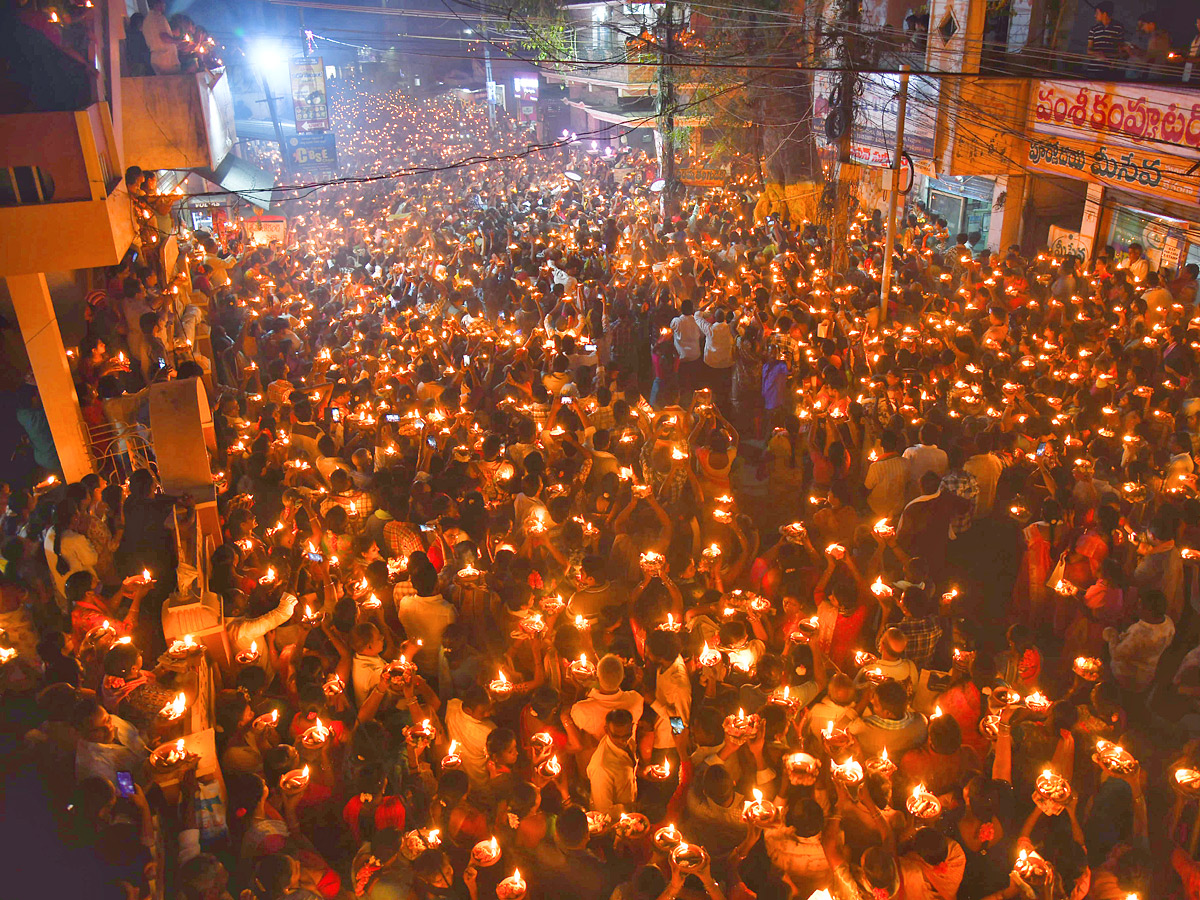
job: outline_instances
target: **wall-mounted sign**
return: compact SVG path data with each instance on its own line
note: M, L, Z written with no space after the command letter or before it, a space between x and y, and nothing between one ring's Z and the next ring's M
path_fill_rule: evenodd
M316 134L301 134L289 136L285 142L291 167L295 170L335 170L337 165L336 136L332 131Z
M1025 143L1028 168L1087 181L1186 204L1195 204L1200 197L1200 186L1195 178L1187 174L1191 163L1177 156L1160 153L1156 147L1127 148L1110 144L1087 142L1062 137L1034 138Z
M308 133L329 131L330 125L330 117L325 78L325 69L321 57L292 58L290 65L291 90L294 106L297 131L301 133Z

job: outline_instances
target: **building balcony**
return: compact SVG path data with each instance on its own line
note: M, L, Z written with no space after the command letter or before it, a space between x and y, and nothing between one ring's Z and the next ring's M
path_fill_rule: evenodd
M124 185L108 104L98 102L78 111L17 113L0 116L0 235L0 276L115 265L134 239L133 211Z
M236 142L233 102L228 79L223 69L163 76L121 77L124 163L147 169L183 169L198 168L217 169Z

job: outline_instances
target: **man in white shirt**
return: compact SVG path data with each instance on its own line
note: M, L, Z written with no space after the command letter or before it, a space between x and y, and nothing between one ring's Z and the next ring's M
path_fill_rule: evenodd
M939 448L935 442L937 435L936 427L926 423L921 429L919 435L919 443L904 450L903 458L909 460L908 485L908 497L917 497L920 493L921 477L927 472L934 472L939 478L948 472L948 457L945 451Z
M693 391L697 387L703 364L701 360L703 340L703 333L694 315L694 306L690 300L684 300L680 308L680 315L671 321L671 329L674 335L674 344L680 360L679 375L681 393Z
M654 630L647 635L645 650L647 664L656 665L658 672L656 680L655 701L667 710L670 716L681 718L685 724L689 722L692 699L692 685L681 655L680 640L677 633L659 630Z
M148 0L148 11L142 24L142 33L151 54L151 61L155 74L160 75L176 73L180 71L180 63L177 46L181 42L173 34L165 12L165 0Z
M591 809L601 812L618 813L631 807L637 796L636 764L633 746L634 723L632 714L626 709L612 709L605 717L604 734L586 769L591 788Z
M110 714L95 698L80 703L75 711L72 722L80 736L76 745L75 774L77 781L94 776L102 777L115 784L117 771L129 771L138 782L142 780L143 765L149 754L136 727L124 720Z
M716 309L709 317L704 314L695 316L695 320L706 339L703 355L707 376L717 403L722 406L728 403L731 391L731 381L734 362L733 355L733 335L726 318L726 312L722 309Z
M994 453L994 437L991 433L985 432L976 436L977 453L966 460L963 467L966 472L975 477L978 488L976 503L976 517L983 517L989 514L995 502L998 480L1003 471L1003 464Z
M616 708L629 711L635 724L640 720L643 712L644 700L639 692L621 690L624 673L623 662L616 655L609 654L599 660L597 667L597 686L591 689L585 698L578 701L571 707L570 715L575 724L598 741L603 740L607 714Z
M422 676L428 677L435 673L437 652L441 645L442 634L447 626L456 620L456 609L437 591L437 573L431 567L422 567L412 570L411 582L414 593L396 594L398 616L409 640L421 640L422 646L413 657Z
M466 690L462 698L453 698L447 704L445 718L447 732L450 738L458 742L457 751L463 762L463 768L474 787L482 787L487 783L486 750L487 736L497 727L488 717L491 711L491 703L485 690L477 685Z
M248 603L246 595L239 591L234 593L234 616L226 620L225 627L232 652L236 653L250 650L251 643L258 642L260 664L267 672L269 677L271 670L269 660L270 654L266 652L265 637L269 632L282 625L290 619L299 600L294 595L286 593L282 594L275 608L259 616L246 616Z

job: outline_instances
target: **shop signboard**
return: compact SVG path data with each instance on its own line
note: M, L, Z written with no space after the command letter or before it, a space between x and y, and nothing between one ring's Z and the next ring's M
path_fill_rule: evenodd
M1160 146L1152 145L1133 148L1107 141L1086 141L1059 135L1041 135L1034 133L1024 142L1026 162L1029 169L1078 180L1082 180L1187 205L1194 205L1200 197L1200 180L1188 172L1194 164L1179 156L1162 152Z
M323 61L321 57L293 58L290 62L290 79L297 131L303 134L328 131L330 127L330 116Z
M1131 149L1147 154L1161 152L1192 161L1200 160L1200 94L1195 89L1152 86L1130 82L1071 82L1043 80L1035 86L1030 105L1030 131L1040 134L1104 144L1112 148Z
M728 172L724 169L718 168L686 167L679 170L678 179L683 184L701 187L722 187L729 181Z
M1069 231L1058 226L1052 225L1049 228L1048 243L1050 252L1058 258L1074 257L1083 260L1087 258L1088 252L1088 242L1080 233Z
M890 165L890 155L895 148L899 110L899 75L892 73L868 73L862 75L862 95L855 103L855 117L852 138L854 160L867 165ZM905 120L905 149L916 161L933 158L939 89L936 79L914 75L910 77ZM830 101L835 94L840 80L836 72L816 72L813 77L814 104L813 129L821 145L830 145L825 133L825 121L831 110Z
M251 217L245 217L241 223L244 233L253 244L260 245L265 245L273 241L286 242L287 234L287 219L283 216L262 215Z

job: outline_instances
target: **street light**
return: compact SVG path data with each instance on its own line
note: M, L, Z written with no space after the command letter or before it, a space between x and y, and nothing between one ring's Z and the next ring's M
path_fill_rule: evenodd
M286 76L288 55L284 47L276 41L258 38L248 49L248 59L259 75L281 155L284 170L290 174L292 169L288 162L288 154L275 100L268 77L272 73L277 74L282 71Z

